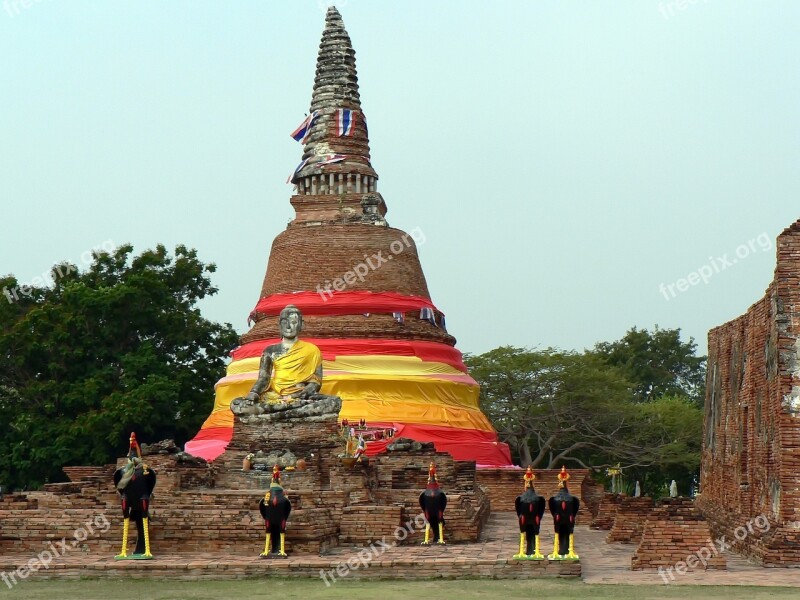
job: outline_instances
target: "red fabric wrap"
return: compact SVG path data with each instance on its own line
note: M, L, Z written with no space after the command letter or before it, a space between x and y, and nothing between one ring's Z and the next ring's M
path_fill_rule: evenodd
M510 452L507 444L496 441L496 434L492 432L452 428L440 426L391 423L376 423L370 422L368 426L377 428L386 427L394 427L396 431L394 439L370 441L367 446L367 456L374 456L385 452L386 446L399 437L404 437L423 442L433 442L437 451L446 452L452 455L455 460L475 460L478 465L484 467L505 467L512 464Z
M437 342L378 339L302 338L305 342L309 342L320 348L323 358L330 361L335 360L338 355L346 356L361 355L414 356L425 361L446 363L467 374L467 369L463 362L461 351L449 345ZM260 357L265 347L280 342L280 337L271 339L254 341L234 349L231 353L233 360L241 360L247 358Z
M423 308L429 308L441 314L429 299L417 296L411 296L388 292L351 291L343 292L332 291L332 296L325 292L308 291L295 293L273 294L260 300L250 315L259 314L267 316L277 316L289 304L295 305L306 316L355 315L369 313L386 313L418 311Z
M437 426L391 423L369 423L370 427L393 427L396 431L395 440L399 437L405 437L424 442L434 442L437 451L450 453L455 460L475 460L479 467L507 467L512 464L510 452L507 444L495 441L495 434L491 432L450 428ZM212 461L221 454L227 446L232 436L232 428L223 428L219 427L201 430L194 439L186 444L186 452ZM373 456L385 452L386 447L393 439L372 441L367 444L367 456Z

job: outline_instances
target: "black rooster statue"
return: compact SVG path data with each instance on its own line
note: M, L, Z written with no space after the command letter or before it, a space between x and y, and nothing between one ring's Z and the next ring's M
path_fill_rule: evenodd
M529 465L524 475L524 493L515 499L515 507L519 522L520 536L520 542L519 553L513 556L514 559L541 560L545 558L540 552L539 539L541 520L546 508L545 498L537 494L533 484L535 476Z
M546 558L553 560L562 560L566 559L575 560L580 558L574 551L574 534L575 518L579 510L580 502L578 498L570 494L567 487L567 483L570 477L564 466L558 475L559 483L559 489L555 496L551 497L548 503L550 511L553 517L555 530L554 545L554 552ZM564 549L569 549L565 554Z
M440 488L436 476L435 464L431 462L429 469L428 483L425 491L420 495L419 500L420 505L425 515L426 522L425 537L422 544L427 545L431 544L431 529L433 529L433 541L439 544L445 544L443 532L444 532L444 513L447 503L447 496Z
M120 554L114 558L118 560L134 559L141 560L152 559L149 532L149 506L152 493L156 483L156 472L148 467L142 460L141 451L136 439L135 433L131 433L129 453L127 457L128 461L125 466L115 471L113 480L117 491L121 497L121 505L124 517L122 546ZM130 518L135 520L137 531L137 540L133 555L129 556L127 552Z
M280 467L275 464L269 490L259 504L259 510L265 522L266 536L264 551L259 555L263 558L285 558L285 535L287 522L291 511L291 503L285 495L284 490L280 483ZM279 546L275 543L279 538ZM278 546L277 553L274 549Z

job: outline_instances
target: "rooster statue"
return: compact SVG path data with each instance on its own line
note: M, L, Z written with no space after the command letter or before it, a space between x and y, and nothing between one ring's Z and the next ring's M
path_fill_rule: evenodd
M435 464L432 462L429 468L429 475L426 490L420 495L419 500L420 505L425 515L426 522L425 537L422 545L429 545L431 542L431 531L433 528L433 541L439 544L445 544L443 532L444 532L444 513L447 503L447 496L440 488L436 476Z
M131 433L127 462L125 466L115 471L113 479L115 487L121 498L121 506L123 514L123 536L121 552L114 558L118 560L134 559L139 560L152 559L149 531L149 506L152 493L156 483L156 472L143 463L140 448L136 439L135 433ZM127 551L129 531L129 524L132 517L135 521L137 529L137 539L134 554L129 556Z
M515 503L516 512L519 520L520 538L519 553L513 556L514 559L541 560L545 558L540 552L539 539L541 520L546 507L545 498L537 494L533 484L535 476L529 465L524 475L524 492L516 498Z
M285 495L283 488L280 483L280 467L275 464L269 490L259 504L259 510L265 522L266 536L264 551L259 555L263 558L286 558L285 545L285 536L287 521L291 511L291 503ZM280 540L277 553L276 550L276 540Z
M547 558L551 560L562 560L566 559L575 560L580 558L574 551L574 534L575 518L579 510L580 502L578 498L570 494L567 487L567 483L570 477L564 466L558 475L559 483L559 488L555 496L551 497L548 503L550 511L553 517L555 530L554 545L554 550ZM565 548L569 551L564 553Z

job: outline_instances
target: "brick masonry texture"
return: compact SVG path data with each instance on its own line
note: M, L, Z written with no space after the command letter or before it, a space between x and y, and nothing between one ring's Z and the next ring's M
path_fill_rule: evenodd
M711 534L708 524L690 498L667 498L646 517L641 541L631 560L632 570L653 569L673 566L682 561L690 561L690 568L706 569L726 569L727 562L723 554L718 554L719 548L713 545ZM702 563L690 558L692 555L706 558ZM701 556L697 553L704 547L708 548Z
M607 542L629 542L638 543L641 539L645 521L653 508L654 504L653 499L649 497L623 497L618 507L612 527L607 537Z
M609 530L612 528L618 508L623 496L620 494L604 493L599 505L598 510L590 524L593 529Z
M771 566L800 565L800 335L800 220L777 237L777 263L773 279L764 296L743 315L710 331L708 337L709 350L701 473L701 494L697 502L710 522L714 535L725 535L735 549ZM766 534L750 533L742 540L735 539L736 530L760 516L769 520L770 528Z
M424 537L417 498L426 485L429 464L436 462L438 480L448 496L445 533L447 549L431 549L431 563L421 560L377 562L355 577L456 577L464 575L502 577L580 576L580 563L541 562L523 567L508 559L471 559L460 550L452 557L445 554L462 543L478 545L489 518L493 492L500 506L512 505L520 490L521 471L488 473L476 470L474 462L454 461L450 455L429 450L389 453L348 469L336 455L342 450L335 417L295 423L292 427L280 422L267 427L253 419L236 417L233 438L225 454L212 464L178 454L145 454L144 461L159 474L152 501L151 540L155 555L221 554L255 556L262 548L265 530L256 506L269 483L269 472L242 471L242 459L250 452L292 451L296 456L308 459L306 471L283 471L282 482L293 507L287 531L286 549L291 555L308 556L310 562L283 567L275 563L276 573L301 576L318 576L319 568L337 565L333 555L350 546L365 546L381 540L396 541L401 545L417 547ZM107 532L87 536L72 552L111 557L119 550L122 521L118 497L113 487L112 472L126 461L121 458L116 465L66 468L71 482L46 486L45 490L7 496L0 504L0 553L8 555L36 555L53 540L72 540L76 530L102 516L112 524ZM165 567L139 572L136 567L111 562L103 568L104 573L170 576ZM264 564L238 567L231 563L213 576L232 577L263 571ZM555 492L557 471L540 471L542 493ZM59 577L73 577L78 571L64 565L51 573ZM586 471L572 471L574 483L585 479ZM494 483L492 492L478 482L482 478Z

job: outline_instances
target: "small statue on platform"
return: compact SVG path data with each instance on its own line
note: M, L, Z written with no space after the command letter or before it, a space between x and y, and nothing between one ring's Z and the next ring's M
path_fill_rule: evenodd
M431 542L431 530L433 529L433 539L436 543L444 545L444 513L447 503L447 496L440 488L436 476L435 463L431 462L429 469L429 474L427 488L419 497L419 503L424 513L426 521L425 537L422 545L429 545Z
M369 194L364 195L360 203L362 207L362 211L361 222L372 224L379 226L387 226L388 224L384 217L380 213L380 206L382 203L382 199L377 194Z
M127 465L115 471L113 480L117 491L121 497L121 504L123 515L123 536L121 552L114 558L118 560L131 559L144 560L153 558L151 553L149 533L149 505L151 496L156 483L156 472L143 463L141 452L134 433L131 433ZM137 540L133 555L129 556L127 552L130 518L135 520L137 531Z
M362 462L366 454L366 442L364 438L363 434L359 434L355 450L353 456L357 462Z
M280 482L280 467L276 464L273 468L272 480L268 491L259 504L259 510L265 522L266 536L264 551L259 555L263 558L286 557L285 548L285 535L287 522L291 511L291 503L285 495ZM280 540L277 553L276 550L276 540Z
M293 305L288 305L280 313L279 321L282 338L280 343L267 346L262 353L258 378L245 400L254 403L259 402L262 398L269 402L292 401L298 399L308 399L318 394L322 380L322 359L320 350L316 345L298 339L304 323L300 310Z
M552 554L548 555L548 560L562 560L567 559L576 560L580 558L574 551L574 533L575 519L580 507L580 500L569 493L567 483L570 477L564 466L558 475L559 483L559 489L555 496L551 497L548 502L549 509L554 521L555 534L554 539L554 549ZM563 549L568 549L567 554L563 553Z
M524 475L524 493L515 499L515 506L519 521L520 535L520 542L519 553L513 556L514 559L542 560L546 557L540 553L539 538L541 520L545 510L546 504L545 498L537 494L533 484L535 476L529 465Z

